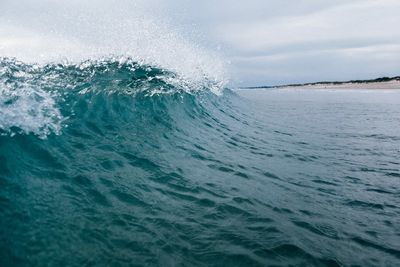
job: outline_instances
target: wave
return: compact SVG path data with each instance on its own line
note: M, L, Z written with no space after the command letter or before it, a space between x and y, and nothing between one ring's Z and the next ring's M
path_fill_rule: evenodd
M122 107L115 107L115 101L119 101L124 98L128 102L123 105L132 105L134 101L155 101L154 97L165 95L170 95L166 98L178 98L182 100L185 96L208 93L220 95L223 90L223 83L209 80L205 77L202 81L186 79L171 71L137 62L129 58L116 58L83 61L77 64L71 63L54 63L41 65L35 64L28 64L9 58L0 59L0 133L12 135L24 133L28 134L32 133L42 138L50 134L61 134L63 125L67 125L79 109L83 102L90 103L92 111L100 110L112 104L112 108L117 109Z

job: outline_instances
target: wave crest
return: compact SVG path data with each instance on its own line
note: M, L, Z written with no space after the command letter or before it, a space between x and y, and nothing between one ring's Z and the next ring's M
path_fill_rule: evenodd
M73 113L73 102L78 100L80 95L98 94L105 95L123 94L133 97L141 96L150 97L157 95L184 94L194 94L198 92L212 92L216 94L221 94L224 84L204 78L201 82L186 79L173 72L160 68L133 61L131 58L114 59L89 60L76 64L66 62L41 65L35 64L28 64L9 58L0 59L0 133L15 135L16 133L35 134L43 138L51 133L60 134L63 122Z

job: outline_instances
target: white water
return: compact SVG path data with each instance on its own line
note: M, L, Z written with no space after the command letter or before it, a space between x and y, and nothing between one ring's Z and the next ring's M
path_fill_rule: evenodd
M60 134L61 128L61 123L63 118L58 108L56 107L55 102L51 94L39 88L27 87L22 87L15 90L7 88L4 84L0 83L0 134L9 134L12 136L17 133L22 132L27 134L32 133L44 139L50 133Z

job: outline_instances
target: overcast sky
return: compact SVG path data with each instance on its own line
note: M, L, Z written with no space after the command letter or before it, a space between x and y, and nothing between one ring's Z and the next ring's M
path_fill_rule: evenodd
M273 84L326 80L337 80L373 78L380 76L389 76L400 75L400 0L251 0L243 1L219 0L185 1L175 1L175 5L184 6L193 23L200 26L214 42L221 44L231 61L233 77L244 85ZM169 12L173 13L174 5Z
M211 50L219 48L225 59L231 62L229 68L233 82L238 85L266 85L327 80L339 80L373 78L381 76L391 76L400 75L400 0L248 0L244 1L228 0L163 0L133 1L145 5L148 10L162 16L184 32L188 32ZM0 10L4 3L18 2L18 0L0 0ZM129 12L134 13L135 9L128 5ZM93 5L97 6L99 1L92 1ZM58 2L48 0L40 2ZM33 12L29 16L36 16Z

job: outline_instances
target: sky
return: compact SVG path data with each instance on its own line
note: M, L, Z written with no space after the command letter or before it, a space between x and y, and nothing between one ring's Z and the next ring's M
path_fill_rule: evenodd
M144 16L156 16L176 28L178 32L204 47L211 52L220 54L227 66L232 84L239 86L271 85L293 83L332 80L364 79L400 75L400 0L249 0L245 1L223 0L147 0L118 1L114 0L115 6L125 9L126 14L133 16L138 9L145 9ZM33 23L31 18L45 16L44 7L51 4L55 8L60 5L58 1L40 0L34 3L42 3L42 7L32 11L27 0L0 0L0 20L7 21L26 21L18 24L20 32L34 32L28 27ZM18 38L10 39L7 29L16 25L1 23L0 28L0 53L3 44L15 43ZM87 1L87 8L101 6L101 1ZM14 5L14 18L8 13L12 1ZM33 43L41 45L37 38L37 34L31 34L36 36ZM68 2L83 2L72 0ZM16 2L21 4L16 8Z
M209 38L221 45L231 61L231 71L237 83L250 86L263 84L267 85L330 80L364 79L400 75L400 0L254 0L242 1L220 0L202 0L204 1L179 1L174 3L181 6L183 2L194 24L199 25Z

